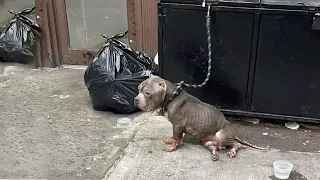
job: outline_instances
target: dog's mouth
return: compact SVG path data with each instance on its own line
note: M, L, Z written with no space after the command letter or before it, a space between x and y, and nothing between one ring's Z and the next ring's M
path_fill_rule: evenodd
M146 107L148 106L143 106L139 103L136 103L135 106L141 110L145 112L147 112L151 111L150 108Z
M134 102L135 107L136 107L145 112L153 112L157 110L162 108L164 104L165 100L165 99L160 103L154 104L146 99L147 100L138 100L138 97Z

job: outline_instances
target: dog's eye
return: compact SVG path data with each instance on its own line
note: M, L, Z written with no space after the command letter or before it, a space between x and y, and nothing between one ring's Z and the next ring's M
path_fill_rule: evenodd
M150 92L149 91L144 92L147 93L145 94L149 96L150 94Z

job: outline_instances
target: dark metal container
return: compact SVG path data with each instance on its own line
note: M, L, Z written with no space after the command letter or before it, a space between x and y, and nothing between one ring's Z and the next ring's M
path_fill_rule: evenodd
M235 115L265 118L314 122L320 122L320 30L316 28L320 23L317 12L320 11L320 0L307 1L300 3L296 0L277 2L272 2L255 0L250 2L238 1L207 1L205 3L212 3L211 14L212 50L212 75L206 86L197 89L187 88L188 92L206 102L216 106L225 113ZM178 82L182 80L188 83L199 84L205 79L207 71L207 59L206 12L207 8L202 8L202 0L160 0L158 4L159 24L159 72L161 76L172 82Z

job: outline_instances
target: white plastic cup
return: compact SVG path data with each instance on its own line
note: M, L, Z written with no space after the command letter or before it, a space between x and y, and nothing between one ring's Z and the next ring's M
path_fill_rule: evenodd
M132 123L130 118L119 118L117 121L117 127L120 128L128 128L132 126Z
M291 164L289 161L285 160L277 160L273 163L274 169L274 173L275 177L279 179L284 180L288 179L293 168L292 162Z

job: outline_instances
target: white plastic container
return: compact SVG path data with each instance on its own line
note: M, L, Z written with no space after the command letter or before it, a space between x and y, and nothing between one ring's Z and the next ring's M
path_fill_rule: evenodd
M293 168L292 162L291 164L289 161L285 160L277 160L273 163L274 169L274 174L276 178L283 180L288 179Z
M117 121L117 127L120 128L128 128L132 126L132 123L130 118L119 118Z

